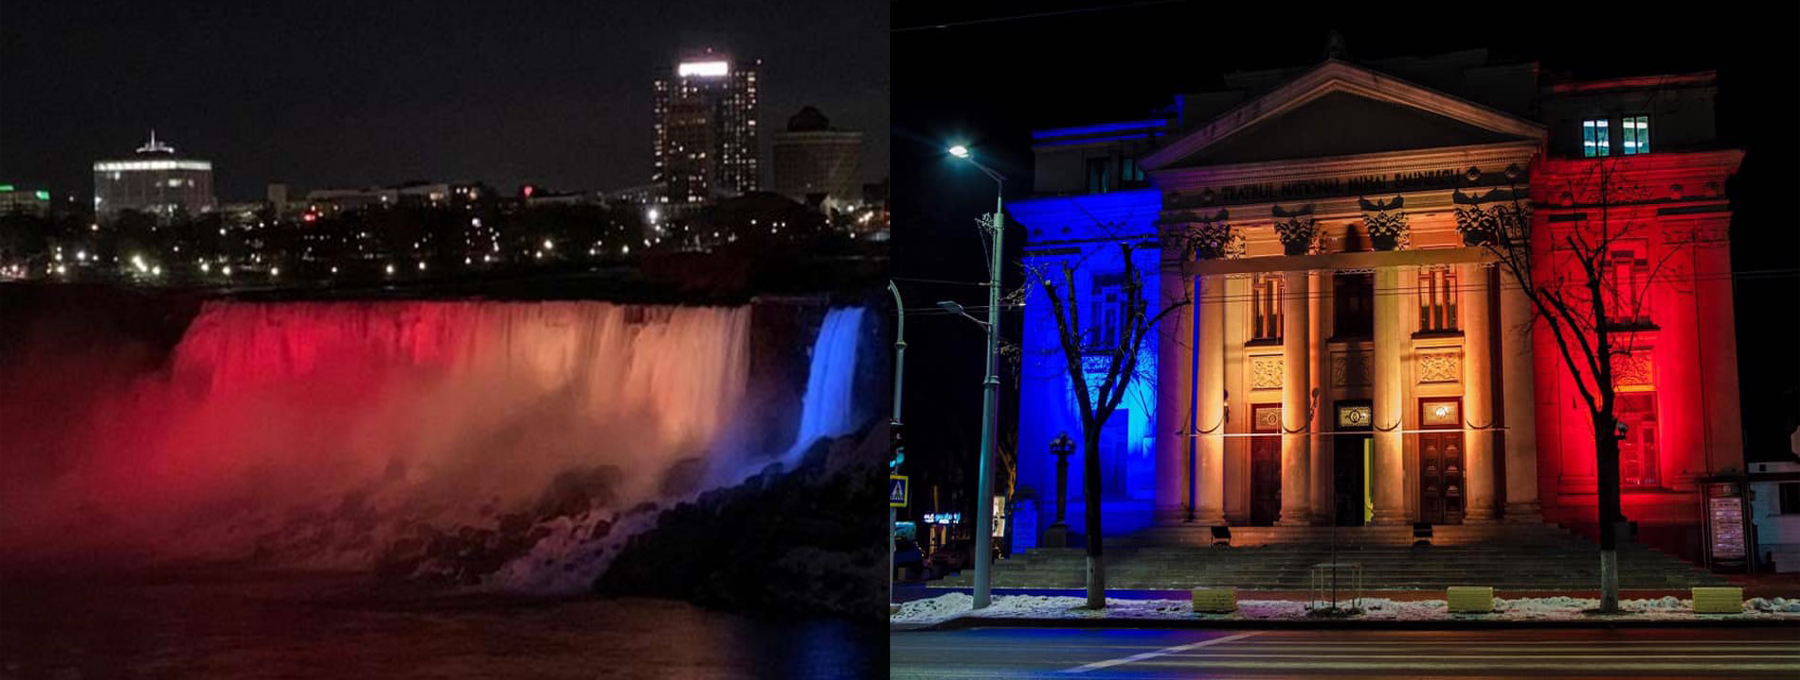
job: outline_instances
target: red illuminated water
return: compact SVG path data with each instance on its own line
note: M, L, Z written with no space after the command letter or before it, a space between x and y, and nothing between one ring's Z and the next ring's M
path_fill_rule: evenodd
M78 426L54 434L59 474L39 485L13 485L3 508L12 519L0 540L15 549L74 552L124 548L164 558L232 559L271 553L284 566L367 567L395 537L421 524L441 527L492 524L509 513L530 511L560 474L590 480L580 500L615 511L658 497L673 468L688 460L687 474L725 480L750 463L730 440L746 386L749 308L626 306L594 302L375 302L371 303L208 303L190 326L164 371L106 388Z

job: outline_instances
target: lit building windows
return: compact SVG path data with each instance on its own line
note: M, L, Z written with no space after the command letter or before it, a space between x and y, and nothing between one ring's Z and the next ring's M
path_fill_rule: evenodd
M1120 184L1121 188L1137 185L1142 185L1146 180L1146 176L1136 158L1123 158L1121 162L1120 177Z
M1610 146L1608 124L1608 119L1591 119L1583 121L1583 157L1601 157L1610 155Z
M1646 241L1634 239L1617 241L1610 246L1605 282L1610 297L1608 315L1613 324L1623 326L1652 326L1649 298L1650 273Z
M1106 193L1112 190L1110 169L1111 163L1111 158L1090 158L1086 162L1087 192L1091 194L1098 193Z
M1421 270L1418 280L1419 318L1419 331L1448 331L1457 329L1457 278L1454 271L1446 267Z
M1252 340L1280 341L1282 336L1281 311L1281 274L1265 274L1256 276L1252 283L1251 315L1252 327Z
M1615 406L1615 414L1623 431L1620 438L1619 465L1621 485L1628 488L1644 488L1661 486L1658 471L1657 418L1654 392L1619 393Z
M1121 280L1118 276L1094 277L1090 298L1087 326L1087 347L1089 351L1103 352L1112 350L1117 347L1125 321L1124 297Z
M1623 154L1628 155L1650 152L1648 116L1644 115L1624 117L1621 124L1623 143Z

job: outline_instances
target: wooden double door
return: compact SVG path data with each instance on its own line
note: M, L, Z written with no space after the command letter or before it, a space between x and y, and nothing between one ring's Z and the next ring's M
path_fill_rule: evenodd
M1435 398L1420 400L1420 430L1417 448L1420 479L1419 522L1432 524L1460 524L1464 513L1466 497L1463 424L1459 398Z
M1278 519L1281 505L1281 438L1280 434L1281 406L1274 404L1264 404L1252 406L1252 432L1268 436L1251 436L1250 455L1251 492L1250 497L1250 523L1254 526L1271 526Z

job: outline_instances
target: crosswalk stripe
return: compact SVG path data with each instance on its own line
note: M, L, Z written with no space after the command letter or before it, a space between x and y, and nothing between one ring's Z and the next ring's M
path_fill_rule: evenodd
M1569 670L1580 669L1615 673L1622 671L1692 672L1706 674L1715 674L1721 671L1800 671L1800 663L1769 663L1697 661L1693 663L1625 663L1501 662L1463 663L1429 662L1388 663L1323 661L1300 662L1266 661L1249 661L1199 658L1193 659L1146 660L1143 665L1191 668L1352 670L1417 670L1438 672L1472 670Z
M1254 631L1219 638L1215 638L1185 645L1171 647L1161 650L1096 662L1065 670L1064 673L1082 673L1092 670L1097 670L1124 664L1147 660L1160 656L1188 651L1194 649L1253 637L1262 633L1262 631Z

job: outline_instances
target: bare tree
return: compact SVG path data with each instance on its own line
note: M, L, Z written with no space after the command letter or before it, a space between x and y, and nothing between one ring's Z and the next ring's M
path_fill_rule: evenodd
M1133 263L1133 245L1122 240L1118 245L1124 264L1121 280L1122 305L1117 340L1111 347L1102 347L1086 341L1087 331L1080 318L1076 262L1062 262L1060 282L1038 271L1035 276L1049 302L1058 333L1059 344L1082 424L1087 580L1087 607L1094 609L1105 608L1105 585L1101 522L1102 485L1100 451L1101 432L1119 405L1130 386L1141 377L1139 359L1142 342L1163 318L1190 303L1184 298L1153 314L1146 296L1142 274ZM1091 380L1090 359L1099 359L1102 378Z
M1616 416L1615 360L1636 352L1644 299L1679 246L1669 243L1647 276L1621 276L1614 266L1621 252L1631 252L1624 240L1645 237L1647 226L1628 205L1645 200L1648 191L1622 174L1622 156L1585 161L1586 173L1571 177L1550 191L1560 193L1562 206L1584 212L1589 218L1552 223L1533 221L1531 204L1518 185L1494 191L1457 210L1458 230L1493 254L1503 272L1516 283L1533 306L1532 325L1545 325L1586 406L1595 438L1600 534L1602 612L1618 611L1617 525L1621 520L1620 440L1625 426Z

